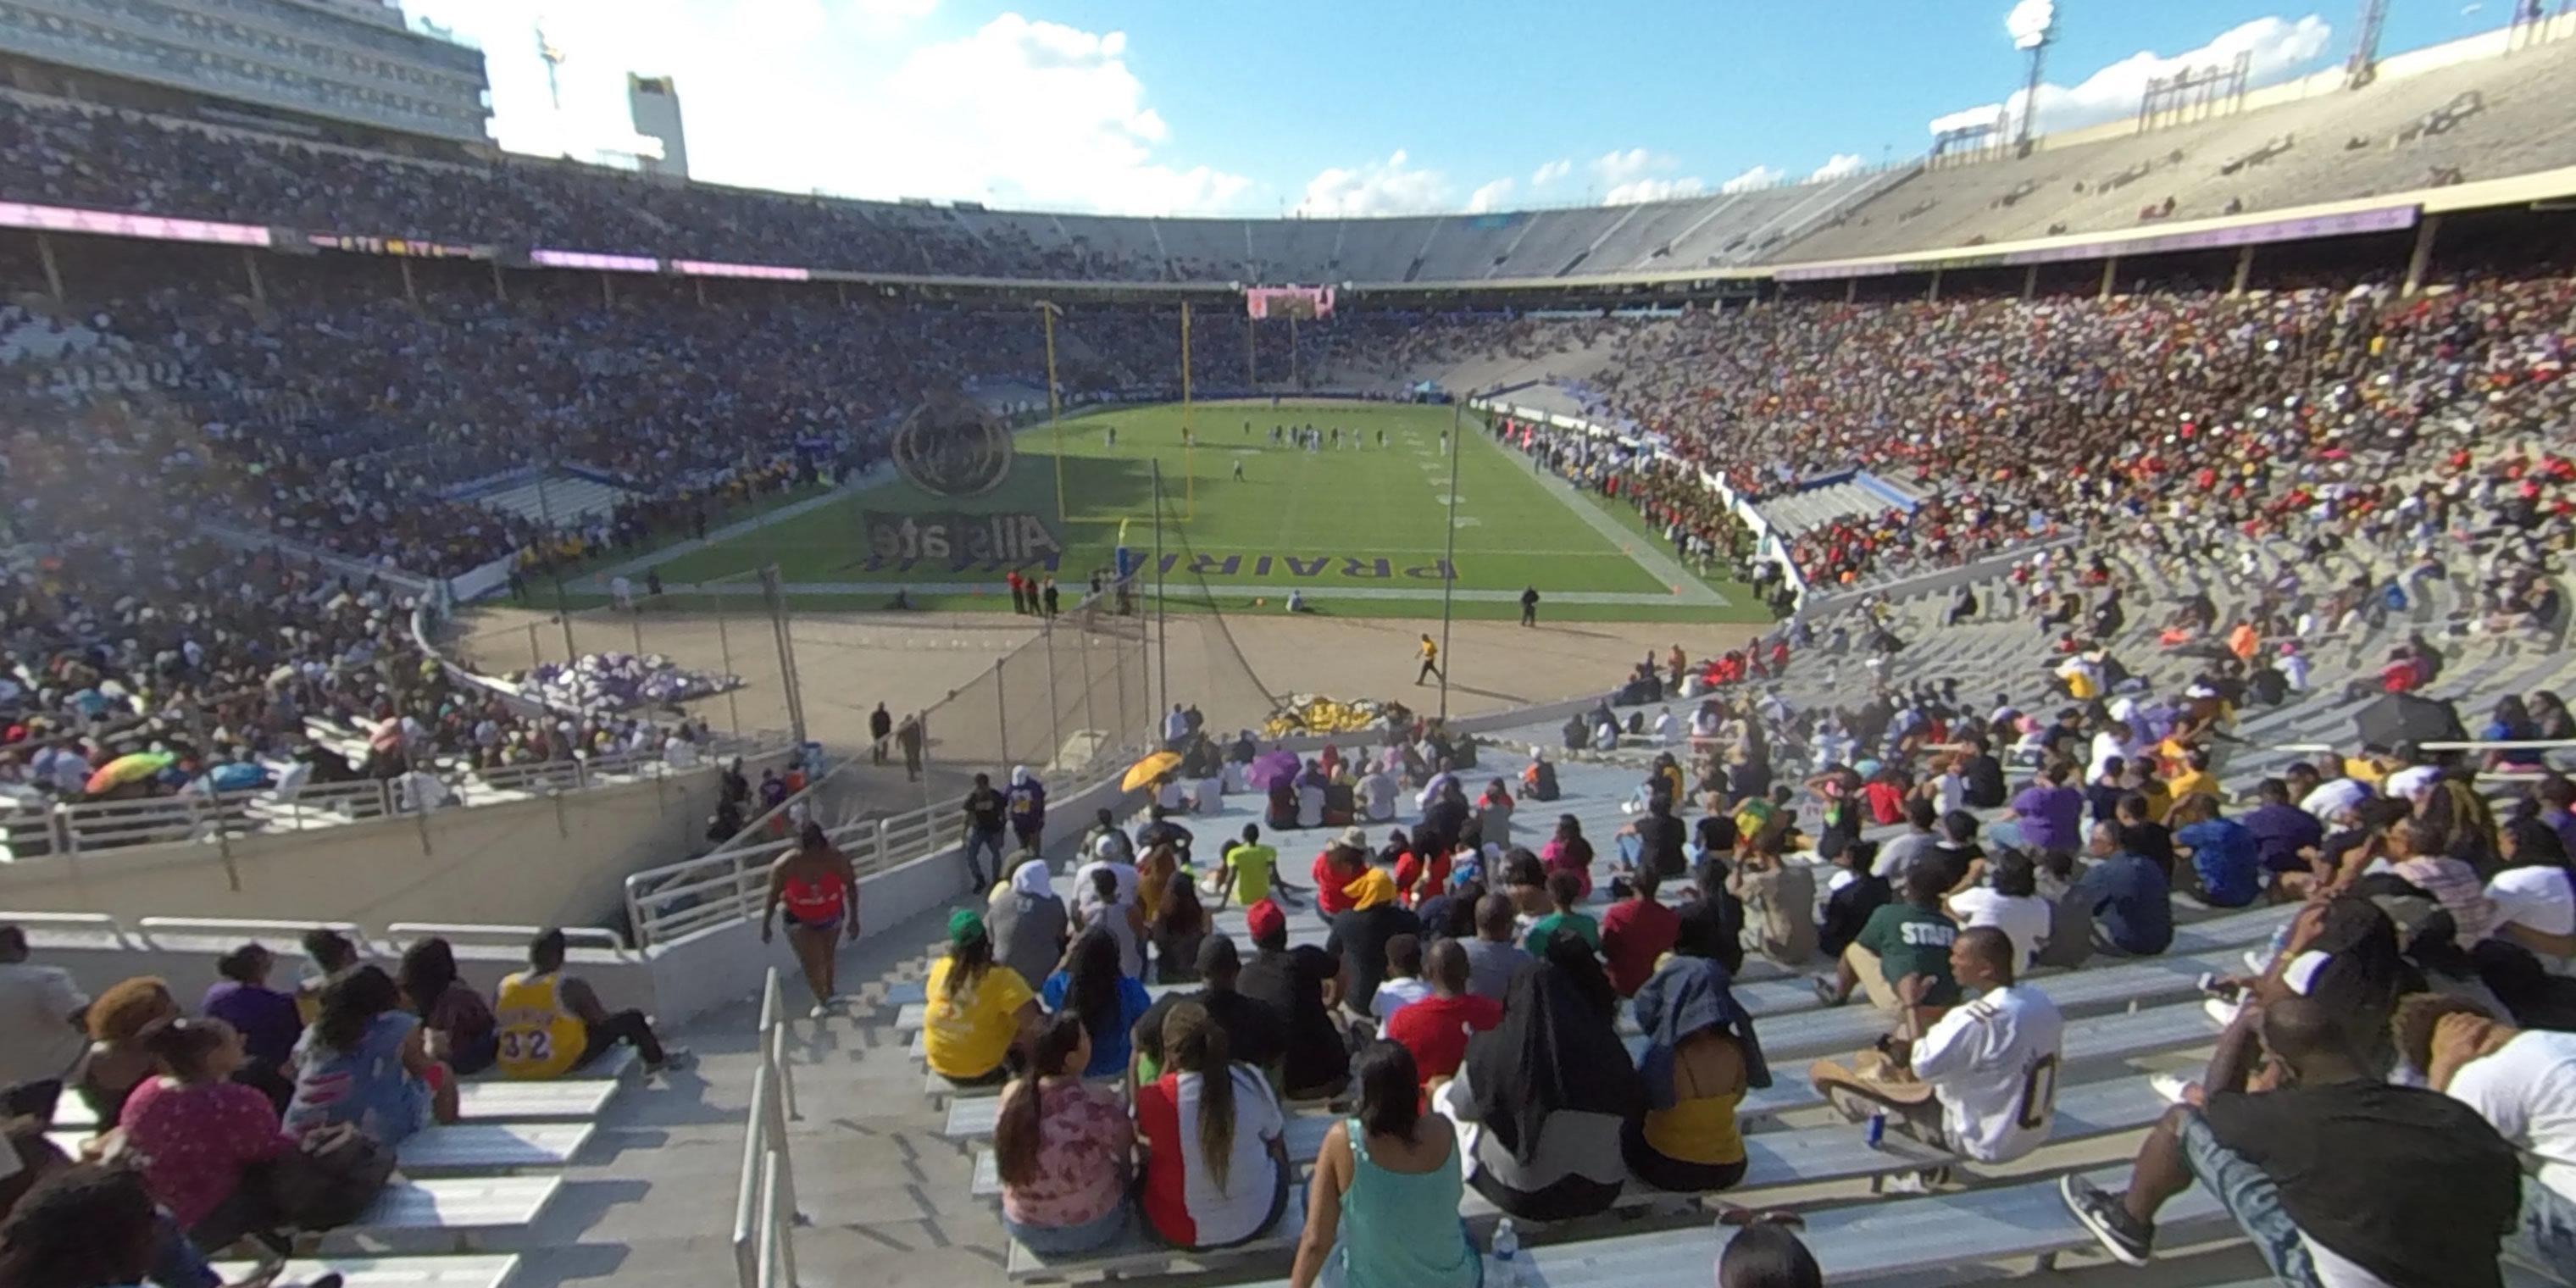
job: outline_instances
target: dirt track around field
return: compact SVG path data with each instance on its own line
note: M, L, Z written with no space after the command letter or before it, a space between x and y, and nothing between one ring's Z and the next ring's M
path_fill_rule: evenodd
M1440 708L1437 684L1416 685L1418 636L1441 630L1437 621L1281 614L1175 614L1169 619L1169 685L1174 701L1201 702L1212 725L1224 729L1253 724L1266 715L1224 646L1228 637L1259 685L1271 694L1314 693L1345 700L1384 698L1427 712ZM988 676L998 661L1037 637L1030 620L1000 613L795 613L790 631L811 737L842 750L865 744L867 715L880 700L897 712L926 708ZM1737 647L1758 633L1755 626L1545 622L1531 629L1510 622L1462 621L1453 623L1443 657L1451 715L1472 715L1607 690L1650 652L1659 659L1677 642L1694 658ZM720 629L714 614L647 612L640 620L604 611L576 614L575 644L580 651L632 649L640 625L643 648L699 670L731 669L747 682L739 694L702 701L697 709L718 726L785 728L774 637L764 616L729 614ZM561 660L564 635L550 614L505 607L476 610L464 624L477 662L488 670L524 667L531 656Z

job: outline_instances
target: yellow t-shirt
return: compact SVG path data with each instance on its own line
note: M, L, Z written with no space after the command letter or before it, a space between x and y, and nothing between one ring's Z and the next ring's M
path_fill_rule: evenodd
M1267 845L1250 844L1237 846L1226 855L1224 862L1235 874L1234 900L1245 906L1270 897L1272 878L1278 858L1275 848Z
M925 1059L931 1070L951 1078L970 1079L985 1076L1001 1065L1019 1031L1018 1012L1036 997L1020 974L1007 966L989 966L976 986L951 1001L946 984L954 959L943 957L933 964L928 978L925 1017Z
M587 1028L561 1001L560 974L521 972L506 976L497 987L493 1008L498 1042L496 1065L507 1078L556 1078L571 1070L586 1052Z
M2195 793L2218 794L2220 790L2218 781L2212 773L2187 769L2165 781L2170 801L2178 802Z
M1722 1165L1744 1161L1747 1156L1737 1120L1737 1107L1743 1095L1737 1093L1680 1100L1671 1109L1647 1111L1643 1123L1644 1141L1659 1154L1679 1162L1707 1165Z

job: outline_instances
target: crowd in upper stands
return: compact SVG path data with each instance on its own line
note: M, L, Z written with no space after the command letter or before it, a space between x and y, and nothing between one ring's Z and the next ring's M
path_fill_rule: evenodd
M160 977L129 978L87 997L64 970L35 960L19 927L0 924L0 1118L8 1149L0 1176L0 1281L16 1284L151 1282L166 1285L216 1284L206 1262L240 1245L265 1262L283 1258L298 1236L357 1223L390 1182L404 1142L459 1121L466 1078L556 1079L593 1068L620 1045L633 1047L648 1077L688 1062L688 1051L666 1047L640 1011L608 1009L590 984L568 969L565 934L549 928L530 941L525 969L504 977L489 997L461 979L454 949L438 936L411 942L393 969L365 960L355 943L328 928L307 932L300 947L311 969L290 985L276 979L277 955L252 941L216 962L217 981L191 1007ZM139 1182L150 1232L133 1247L103 1250L67 1205L82 1188L113 1183L111 1175ZM76 1267L103 1264L108 1255L140 1257L143 1268L120 1279L79 1279ZM47 1138L57 1123L89 1123L75 1159ZM66 1095L79 1101L80 1115L65 1113Z

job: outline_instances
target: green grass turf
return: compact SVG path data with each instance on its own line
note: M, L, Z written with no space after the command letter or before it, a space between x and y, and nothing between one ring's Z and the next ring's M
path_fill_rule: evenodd
M1161 463L1165 490L1167 583L1177 605L1193 602L1230 610L1278 606L1299 586L1319 611L1339 615L1417 617L1438 615L1451 462L1439 445L1453 418L1448 407L1331 403L1273 407L1265 403L1201 404L1190 413L1197 445L1184 449L1178 405L1115 409L1064 421L1061 433L1062 490L1069 521L1058 521L1058 437L1043 425L1019 434L1012 472L995 491L960 502L890 482L711 547L675 555L659 567L666 583L714 582L774 560L804 608L882 607L883 592L839 589L857 582L921 585L911 601L923 608L1007 608L1003 564L923 558L904 565L870 555L864 516L1036 515L1065 547L1054 574L1072 599L1093 570L1109 567L1123 517L1127 542L1150 560L1155 533L1151 464ZM1668 601L1672 589L1628 553L1658 544L1630 519L1614 541L1578 514L1518 455L1495 443L1468 417L1457 459L1456 587L1516 594L1527 584L1540 589L1550 619L1606 621L1761 621L1767 618L1745 586L1713 582L1731 602L1726 607ZM1268 442L1273 423L1357 431L1365 445L1310 453ZM1458 616L1513 618L1516 604L1460 598ZM1579 605L1553 596L1580 590L1648 596L1639 602ZM983 594L929 590L929 586L974 583ZM1393 589L1399 597L1337 595L1357 589Z

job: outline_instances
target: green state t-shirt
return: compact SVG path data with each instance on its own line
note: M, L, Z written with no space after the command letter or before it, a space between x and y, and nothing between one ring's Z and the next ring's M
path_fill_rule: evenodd
M1892 987L1909 974L1922 974L1934 981L1921 1000L1925 1006L1950 1006L1959 1002L1961 994L1948 957L1958 933L1958 925L1944 913L1901 902L1884 904L1874 911L1853 942L1879 957L1885 981Z
M1241 844L1227 852L1224 862L1235 874L1234 898L1237 903L1247 905L1268 898L1278 854L1272 846L1257 844Z
M1543 957L1546 944L1560 928L1573 930L1596 954L1600 951L1601 939L1598 921L1589 915L1577 912L1554 912L1536 921L1524 938L1523 949L1535 957Z

